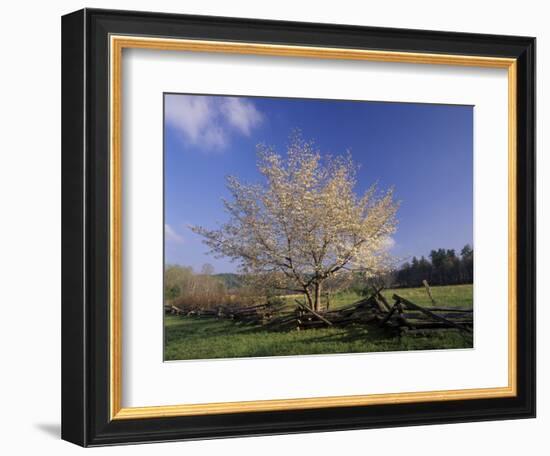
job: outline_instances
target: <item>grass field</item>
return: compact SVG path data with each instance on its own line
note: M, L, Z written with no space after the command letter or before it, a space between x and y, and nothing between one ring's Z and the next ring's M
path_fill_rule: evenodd
M282 332L268 331L261 327L235 322L231 320L203 319L165 315L165 360L201 359L301 355L316 354L373 352L434 349L472 348L472 339L455 332L444 332L428 336L404 336L399 338L376 326L351 326L344 328L329 328ZM472 285L457 285L453 286L432 287L433 296L439 306L472 308L473 290ZM387 290L382 292L391 303L391 296L395 293L420 305L430 306L431 303L423 287L409 289ZM352 293L342 293L331 298L331 308L337 308L357 301L361 297Z

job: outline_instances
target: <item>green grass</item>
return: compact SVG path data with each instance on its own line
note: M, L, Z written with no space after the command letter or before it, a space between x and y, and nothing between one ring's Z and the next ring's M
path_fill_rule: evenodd
M269 331L261 327L225 320L206 318L181 317L165 315L165 360L279 356L339 353L378 352L389 351L465 348L472 347L472 339L455 332L442 332L427 336L404 336L400 338L383 329L373 325L338 328L313 329L302 331L293 330L285 332ZM439 306L460 307L472 307L472 285L461 285L456 286L432 287L432 293ZM413 289L388 290L383 293L390 303L394 292L420 305L430 306L431 302L423 288ZM350 293L343 293L332 297L331 308L340 307L360 299L357 295Z
M473 303L473 285L468 284L464 285L452 285L431 287L432 295L437 304L437 307L455 307L472 309ZM396 294L419 305L428 307L433 306L424 287L419 288L395 289L384 290L382 293L391 304L391 297Z
M437 304L437 307L449 307L472 308L473 304L473 285L467 284L465 285L457 285L439 286L431 287L432 295ZM433 305L424 287L414 288L391 289L383 290L382 293L390 305L393 301L392 296L396 294L417 304L423 306L432 307ZM336 309L353 303L365 297L349 291L335 294L330 297L330 309ZM289 309L295 307L294 300L299 298L299 294L285 297L289 305Z

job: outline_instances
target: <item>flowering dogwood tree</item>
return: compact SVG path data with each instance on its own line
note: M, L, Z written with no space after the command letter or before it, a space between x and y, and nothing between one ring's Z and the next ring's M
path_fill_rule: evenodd
M323 282L350 271L360 271L370 276L386 270L390 262L388 251L391 235L395 232L397 204L394 199L392 190L379 194L374 184L362 196L355 193L357 167L350 156L322 157L311 142L304 141L298 133L291 138L286 157L279 155L270 147L258 145L258 168L265 181L260 184L243 183L235 177L228 177L228 188L232 197L223 202L229 217L226 223L213 230L197 226L190 227L193 231L203 236L205 244L219 257L228 257L239 262L243 273L269 278L286 290L303 293L311 309L319 311Z

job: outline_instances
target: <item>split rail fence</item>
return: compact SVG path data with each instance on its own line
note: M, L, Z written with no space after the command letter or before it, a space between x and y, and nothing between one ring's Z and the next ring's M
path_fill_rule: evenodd
M198 318L208 318L229 319L274 330L302 330L331 327L345 327L349 325L374 325L392 330L399 334L424 335L438 331L449 330L471 335L473 326L473 309L439 306L433 298L428 284L424 282L428 294L433 305L428 307L419 305L395 293L389 303L382 293L383 288L375 288L369 296L354 303L337 309L315 312L299 300L294 300L295 310L288 310L288 303L275 305L263 304L247 307L235 307L219 306L213 309L188 310L172 306L165 306L165 312L170 314Z

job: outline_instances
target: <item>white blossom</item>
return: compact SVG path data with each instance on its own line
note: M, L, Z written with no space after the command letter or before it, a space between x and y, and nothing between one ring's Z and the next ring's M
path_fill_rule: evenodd
M238 261L244 273L262 276L278 277L290 287L304 293L310 306L315 309L319 307L321 287L325 280L350 271L360 271L368 275L380 273L388 268L391 258L388 252L389 240L396 228L396 213L398 205L394 200L392 189L381 194L373 184L362 196L355 193L357 170L350 154L335 157L321 156L312 143L304 141L299 134L293 134L286 157L279 155L270 146L258 145L258 168L265 181L260 184L246 184L231 175L227 184L232 197L223 203L229 216L227 222L214 230L196 226L192 227L193 231L203 236L212 253Z

